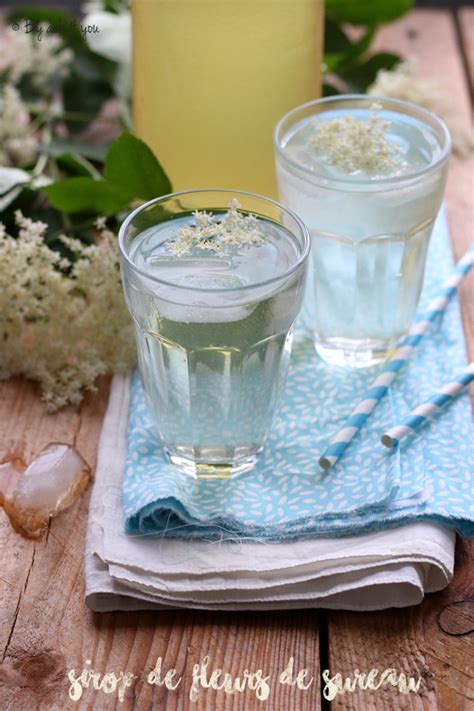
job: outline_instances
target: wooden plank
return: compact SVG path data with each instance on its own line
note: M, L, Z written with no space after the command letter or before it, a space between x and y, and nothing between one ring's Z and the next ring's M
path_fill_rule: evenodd
M329 613L329 652L331 676L338 672L353 679L355 669L367 672L374 668L382 670L393 668L409 677L423 677L419 693L404 696L394 688L388 686L374 691L357 691L336 698L333 704L337 711L369 708L373 711L396 709L419 711L468 711L474 701L474 684L472 676L472 657L474 650L472 635L455 636L472 630L472 617L467 621L463 619L467 601L472 595L472 567L474 559L472 546L463 541L458 543L455 578L449 587L440 593L430 596L419 606L401 610L391 610L366 614L348 613Z
M474 87L474 7L464 7L460 9L458 14L459 18L464 52L467 62L471 83Z
M430 596L419 606L405 610L364 614L328 612L329 658L331 672L353 677L354 669L362 670L394 668L410 676L423 678L419 694L402 695L395 689L388 687L374 691L358 691L337 697L332 705L337 711L369 708L374 711L384 711L389 708L434 711L461 711L474 705L474 686L471 662L474 651L474 640L468 636L456 636L469 630L472 620L466 622L467 612L471 609L466 601L473 595L470 571L474 557L474 546L463 541L458 541L455 578L446 591ZM377 47L416 59L421 75L438 81L455 106L465 125L469 125L469 104L461 60L457 46L453 22L448 12L420 10L383 29L377 39ZM454 254L457 259L473 241L472 222L472 181L474 161L452 157L446 198ZM474 291L472 275L459 292L469 359L474 358Z
M63 671L65 661L61 639L66 635L80 632L84 609L82 598L82 562L88 495L53 522L47 537L39 543L26 541L12 531L6 518L1 510L0 557L2 564L0 587L2 619L0 630L0 708L35 708L42 704L54 704L57 690L65 686ZM87 397L80 410L68 408L55 415L47 415L32 384L17 380L0 383L0 400L3 404L0 431L2 448L7 449L21 441L25 442L25 457L29 459L51 441L75 442L87 461L94 467L98 437L108 395L108 382L104 380L100 385L98 394ZM68 611L76 615L75 624L62 627Z
M0 710L5 711L27 711L38 709L63 711L67 708L90 709L101 711L118 708L128 711L132 709L228 709L246 711L263 707L251 689L234 696L226 696L223 691L202 690L197 702L191 705L189 698L193 666L209 654L211 670L221 668L238 678L245 669L271 674L271 696L267 708L316 711L320 708L318 614L310 611L301 612L245 614L186 612L92 614L84 605L83 557L88 497L84 498L52 522L48 537L38 543L26 541L13 532L0 510L0 546ZM5 449L21 440L25 440L27 459L49 442L56 440L74 442L91 465L95 466L98 437L107 399L108 381L101 382L98 395L87 397L78 413L71 408L53 416L45 414L32 385L20 381L0 382L0 400L3 404L0 420L0 439ZM67 670L74 669L79 674L88 659L92 660L92 668L100 673L130 671L136 676L122 703L117 702L117 693L107 696L102 692L87 688L77 706L68 699ZM295 669L307 668L316 680L306 692L278 684L278 672L284 669L290 656L295 657ZM174 667L183 678L182 686L174 691L148 685L146 677L160 655L167 669Z
M233 615L186 612L92 615L83 604L82 556L87 504L86 499L53 522L48 539L38 544L26 542L11 532L4 519L0 519L0 554L2 562L0 586L0 656L0 708L7 710L73 708L67 697L66 669L81 670L87 658L99 672L128 670L138 675L123 704L117 704L116 697L86 689L82 703L74 707L105 711L112 708L163 709L188 708L187 693L193 664L209 653L212 667L222 667L237 676L245 669L263 668L268 673L283 668L290 654L295 657L297 668L308 668L318 679L318 614L308 612ZM457 570L455 584L416 610L399 614L347 615L330 613L330 667L340 672L374 666L401 666L397 662L403 655L407 673L416 674L418 669L435 674L436 678L426 677L431 689L420 708L462 709L465 661L464 638L452 638L436 626L436 617L443 604L467 595L468 581L463 563ZM21 437L28 441L28 454L35 453L50 440L76 441L88 460L94 463L100 424L106 403L107 383L102 384L99 396L89 398L78 414L71 409L53 417L45 416L30 384L1 383L0 399L4 404L0 427L2 447ZM458 255L469 238L466 181L451 178L448 199L455 251ZM272 684L272 694L267 709L320 709L317 683L306 693ZM175 693L149 687L142 674L152 668L158 655L163 657L166 668L173 667L185 675L184 687ZM263 707L252 692L225 698L221 692L207 692L192 707L198 709L250 709ZM452 32L448 22L440 28L437 17L430 28L431 52L423 54L425 67L430 73L435 65L433 47L445 45ZM439 620L445 630L462 627L462 609L450 607ZM378 694L371 697L375 708L403 708L403 698ZM385 36L403 53L403 43L413 45L395 26ZM430 17L425 13L410 17L411 29L422 33ZM452 174L469 175L465 164L453 162ZM345 708L354 708L355 697L347 695ZM455 72L446 83L449 89L457 80ZM461 691L454 696L451 687L459 683ZM443 61L458 61L442 52ZM467 560L468 552L461 549L461 560ZM468 298L464 293L463 307L466 314Z
M419 10L410 14L398 22L383 28L374 45L374 49L398 52L402 56L415 60L421 76L435 80L452 105L456 107L457 117L466 130L472 129L470 104L462 62L457 43L454 23L449 13L443 11ZM472 156L465 160L453 154L451 161L446 192L446 198L454 259L458 259L474 241L472 221L472 198L474 191L474 162ZM472 282L465 281L460 290L463 323L470 360L474 359L474 297Z
M2 416L0 420L0 457L3 459L11 449L20 445L24 450L27 461L50 441L64 441L70 443L74 442L74 432L77 427L78 415L71 410L64 410L53 418L45 414L43 405L39 400L33 385L22 381L15 380L0 383L0 401L2 405ZM4 512L0 508L0 558L2 562L0 577L0 660L4 652L18 611L17 609L27 583L30 570L35 554L35 544L24 540L13 532Z

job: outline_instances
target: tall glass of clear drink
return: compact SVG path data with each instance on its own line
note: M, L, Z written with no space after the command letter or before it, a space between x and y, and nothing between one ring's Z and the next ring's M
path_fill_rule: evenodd
M228 477L251 469L256 463L265 443L285 382L291 349L293 326L301 306L310 241L307 229L297 216L274 201L248 193L220 190L198 190L173 194L150 202L135 210L122 225L119 237L124 293L134 322L140 373L148 405L154 417L162 444L171 462L182 471L197 477Z
M445 186L450 146L449 132L443 122L431 113L415 105L403 101L354 95L344 95L305 104L286 114L277 125L274 138L280 200L301 217L309 228L312 240L311 264L303 308L305 322L313 333L316 350L330 363L358 367L371 365L383 360L412 322L422 286L426 256L433 224L440 206ZM379 142L357 122L371 126L375 112L379 123L372 124L379 132ZM359 154L350 141L350 136L361 139Z

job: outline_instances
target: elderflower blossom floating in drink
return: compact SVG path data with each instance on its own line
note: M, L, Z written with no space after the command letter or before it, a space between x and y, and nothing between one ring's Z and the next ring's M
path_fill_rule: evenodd
M402 158L403 150L401 146L387 139L386 135L390 127L390 122L380 118L381 104L373 103L371 107L372 112L365 121L356 119L352 114L347 114L339 118L315 122L313 132L309 139L310 152L330 165L337 166L347 174L363 173L373 176L387 174L394 174L402 172L406 165Z
M299 218L273 201L248 194L225 191L191 191L160 198L139 208L124 223L119 236L125 296L134 321L141 377L148 404L154 416L161 441L172 463L184 472L199 477L226 477L252 469L262 451L284 384L290 355L293 325L301 305L307 257L309 253L309 234Z
M185 224L176 231L176 238L166 242L164 246L168 251L176 256L181 256L192 253L194 249L205 250L220 255L230 255L231 251L251 246L263 246L265 239L265 234L258 219L252 214L246 215L239 213L238 208L242 206L234 197L229 203L227 212L216 220L212 213L196 211L192 213L194 224Z
M309 228L312 239L311 265L304 305L305 322L313 333L315 346L320 355L331 363L356 367L370 365L383 359L412 322L420 295L429 240L444 190L450 146L449 134L444 124L431 113L407 102L358 96L341 96L315 101L293 110L280 121L275 132L277 174L281 200L301 216Z

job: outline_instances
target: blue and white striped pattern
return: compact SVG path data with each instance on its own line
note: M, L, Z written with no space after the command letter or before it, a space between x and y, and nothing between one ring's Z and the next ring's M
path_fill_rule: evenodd
M451 298L455 293L462 279L467 275L474 265L474 247L471 247L459 261L452 276L445 282L438 297L429 303L428 307L421 320L414 323L409 330L407 335L400 343L394 354L387 362L381 374L377 377L368 391L365 398L352 412L342 429L337 433L319 459L320 466L324 469L330 469L336 463L379 402L384 396L399 372L411 357L431 324L445 309Z
M457 395L474 379L474 361L466 367L461 374L452 381L445 385L431 397L416 408L399 424L391 428L384 433L381 438L382 444L391 449L395 449L399 445L400 441L420 428L424 425L429 417L438 413L442 407L452 402Z

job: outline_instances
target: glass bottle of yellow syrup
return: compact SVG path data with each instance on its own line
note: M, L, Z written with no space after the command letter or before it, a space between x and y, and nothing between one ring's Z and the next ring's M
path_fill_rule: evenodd
M289 109L316 98L320 92L320 74L323 19L323 0L132 0L133 34L133 76L134 132L149 144L170 177L174 190L208 187L220 187L247 190L269 196L276 196L272 147L272 135L275 124Z

